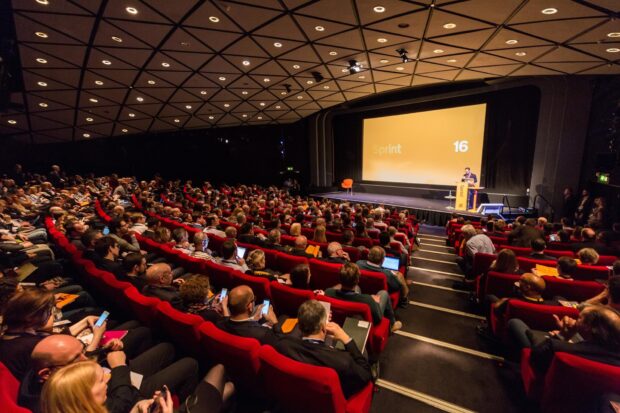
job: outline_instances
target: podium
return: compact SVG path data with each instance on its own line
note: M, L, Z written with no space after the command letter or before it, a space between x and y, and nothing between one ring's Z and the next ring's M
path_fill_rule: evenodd
M472 185L468 182L458 182L456 186L456 195L455 210L475 212L477 208L477 193L479 189L485 189L482 187ZM472 209L468 209L469 196L473 196Z

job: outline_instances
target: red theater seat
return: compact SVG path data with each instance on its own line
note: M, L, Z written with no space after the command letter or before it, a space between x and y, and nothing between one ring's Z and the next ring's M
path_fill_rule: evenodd
M195 315L184 313L173 308L169 302L161 301L156 308L156 317L161 327L164 331L171 339L175 345L182 349L188 354L192 355L201 359L205 359L200 349L197 328L197 327L205 321L202 317Z
M238 271L231 271L231 276L232 282L231 287L236 287L242 285L246 285L250 287L254 293L256 300L260 303L265 299L271 297L270 288L270 281L265 277L249 275L244 274Z
M30 413L30 410L20 407L17 403L17 401L20 383L2 363L0 363L0 405L4 413Z
M292 269L296 266L300 264L308 264L308 259L304 257L296 256L284 253L278 253L277 264L278 262L278 269L283 273L290 273Z
M147 326L152 326L156 324L155 319L156 307L162 301L157 298L144 296L134 287L131 287L123 291L123 293L127 299L129 309L132 315L141 323Z
M298 289L283 285L275 281L272 281L270 287L272 301L271 303L274 307L275 311L278 316L285 315L295 318L297 315L298 308L306 301L314 298L315 296L312 291Z

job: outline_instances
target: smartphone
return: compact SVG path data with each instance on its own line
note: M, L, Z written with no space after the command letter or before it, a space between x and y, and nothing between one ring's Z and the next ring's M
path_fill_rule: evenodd
M94 326L97 327L101 327L108 317L110 313L108 311L104 311L96 322Z
M209 242L209 238L207 237L205 237L204 241L203 239L202 248L202 252L205 252L207 249Z
M556 234L551 234L549 237L550 241L553 242L559 242L559 236Z
M263 305L262 308L261 313L263 316L267 315L267 314L269 310L270 304L270 300L266 299L263 301Z
M159 398L163 397L167 397L168 387L164 384L160 390L159 396L158 394L154 399L154 403L150 405L147 412L150 413L160 412L160 409Z
M223 288L221 291L219 299L220 304L227 295L227 291L228 292L227 288Z
M110 231L108 226L105 226L102 231L102 234L105 236L109 235Z

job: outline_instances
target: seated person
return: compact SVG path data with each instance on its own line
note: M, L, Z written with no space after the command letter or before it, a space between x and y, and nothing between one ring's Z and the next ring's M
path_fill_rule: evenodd
M381 323L383 316L389 319L392 332L402 329L402 323L395 320L394 312L392 306L390 297L387 291L382 290L372 295L360 293L355 289L358 287L360 276L360 271L357 265L352 263L345 263L340 270L340 289L329 288L325 291L325 295L347 301L358 302L366 304L370 307L373 319L373 323L377 325Z
M175 285L181 284L184 280L180 279L173 280L173 274L170 265L163 263L154 264L146 270L145 277L146 284L141 291L144 295L158 298L164 301L168 301L174 308L184 312L185 310L183 302Z
M545 305L559 305L558 300L547 300L543 298L543 294L546 287L546 284L543 278L532 273L524 273L515 284L517 288L513 297L509 297L499 298L494 295L487 295L487 302L491 304L492 306L491 310L497 313L504 312L506 304L510 299L516 299L531 303Z
M372 379L370 365L357 347L355 343L340 326L332 322L328 322L328 315L324 306L315 300L309 300L302 304L298 311L298 326L302 335L302 339L288 336L278 341L275 347L280 353L297 361L314 365L333 368L339 376L344 397L348 398L363 389ZM341 351L325 344L325 339L328 334L344 344L346 351Z
M210 285L208 276L196 274L189 277L179 286L179 294L188 313L199 315L204 319L216 323L220 318L229 316L227 304L229 298L227 297L220 301L220 296L213 295L210 291Z
M465 224L461 228L463 239L460 247L464 253L463 256L456 257L456 261L468 280L469 280L478 274L473 274L473 262L475 254L478 253L495 254L495 248L491 239L486 234L479 232L470 224Z
M281 245L281 236L282 232L278 229L273 229L269 232L267 240L264 245L267 248L274 249L278 251L286 251L290 249L285 246Z
M90 229L84 233L81 238L81 244L83 245L82 256L85 259L91 260L95 263L100 259L99 255L94 251L95 244L98 239L103 238L102 232L94 229Z
M407 254L395 249L391 247L390 237L388 232L383 232L379 234L379 242L380 246L384 249L386 255L400 258L399 259L399 267L407 267Z
M557 261L557 258L552 256L547 255L544 253L546 246L546 244L543 238L537 238L533 240L532 239L531 244L532 251L528 257L532 259L541 260Z
M209 239L207 233L203 232L196 232L193 237L193 251L190 255L195 258L203 259L208 260L214 260L213 253L208 247Z
M143 289L146 283L145 275L147 268L146 258L141 253L130 253L123 259L122 266L123 272L119 274L115 274L120 281L128 281L140 291Z
M563 352L577 355L598 362L620 367L620 314L612 309L597 305L588 305L582 309L577 320L566 316L561 319L555 316L558 329L547 333L535 334L520 319L511 319L508 324L509 332L519 347L532 347L530 363L534 369L542 373L547 371L556 352Z
M192 254L193 250L192 251L192 246L189 242L189 235L187 231L183 228L175 228L172 233L172 237L175 243L173 249L177 250L183 253L188 255Z
M149 228L146 223L146 218L144 214L140 213L135 213L130 215L130 219L131 225L129 229L130 233L131 232L137 233L141 235L145 233Z
M615 275L609 278L608 284L605 289L601 293L594 297L590 299L585 301L584 304L599 305L607 306L612 309L620 313L620 275Z
M570 257L565 256L558 258L556 267L558 271L559 277L566 279L571 279L577 268L577 261ZM533 273L536 268L533 269Z
M100 258L94 263L99 269L110 272L118 278L122 278L124 274L122 263L119 261L120 249L119 245L114 238L107 236L96 241L95 246L95 252Z
M122 252L141 252L140 246L134 234L129 234L129 227L126 221L120 218L116 218L108 223L108 225L110 232L109 237L113 238L119 245Z
M212 214L207 216L206 221L206 227L204 230L205 233L214 235L221 238L226 238L225 232L218 229L219 223L219 218L216 214Z
M382 273L386 276L389 292L401 291L401 302L398 304L405 307L408 303L408 298L409 288L403 274L397 271L382 268L382 265L385 258L385 252L382 247L375 246L370 249L367 260L360 260L356 263L361 270L365 270Z
M226 235L225 239L228 240L235 241L237 237L237 230L236 228L232 226L228 226L225 230L225 235Z
M290 275L290 283L291 287L298 289L307 290L311 289L310 285L312 274L311 276L310 268L308 264L298 264L291 270ZM322 294L325 293L321 290L314 290L314 294Z
M350 258L347 252L344 251L341 244L337 242L329 242L327 249L328 257L321 258L321 260L330 263L334 263L343 264L349 262Z
M272 281L278 280L278 281L283 283L290 284L290 276L287 274L281 275L277 272L270 269L266 268L266 259L264 251L259 249L251 251L248 255L246 263L249 269L246 272L246 274L256 276L265 277Z
M274 345L278 339L278 333L281 332L278 320L271 305L265 317L261 315L263 304L256 306L253 292L249 286L245 285L241 285L230 290L228 296L228 310L231 317L218 321L216 324L219 328L231 334L239 336L257 339L261 344Z
M409 250L410 246L409 240L407 238L406 234L402 233L403 232L398 232L397 228L393 226L389 226L387 230L388 235L389 234L390 238L390 242L393 242L398 243L402 252L405 252ZM402 242L396 239L394 235L399 234L404 235L405 243Z
M516 274L518 275L523 274L523 271L519 269L518 262L515 254L513 250L507 249L503 249L498 252L497 258L491 264L488 271L492 271L509 274Z
M239 242L244 243L261 246L264 246L265 242L265 237L261 234L255 235L253 231L253 224L245 222L240 228L237 238Z
M597 265L599 259L599 255L595 249L591 248L582 248L577 252L577 256L583 265Z
M307 237L303 236L304 235L300 235L295 238L295 242L294 247L289 253L289 254L297 256L305 257L309 259L314 257L314 255L307 253L306 250L308 246Z
M233 240L226 240L222 245L222 256L218 264L232 268L241 272L246 273L249 269L246 264L243 258L237 257L237 246Z

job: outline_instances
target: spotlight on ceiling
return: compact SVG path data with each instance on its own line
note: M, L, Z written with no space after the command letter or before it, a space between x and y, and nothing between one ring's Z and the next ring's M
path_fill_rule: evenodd
M408 53L406 49L402 48L401 48L397 50L396 51L404 64L413 60L409 58L407 54Z
M360 63L353 59L348 61L349 65L348 69L350 74L355 74L361 71L362 67Z
M324 78L321 73L317 71L310 72L313 77L316 83L318 83L324 80Z
M282 86L284 86L287 93L291 93L292 89L291 90L291 85L289 84L285 84Z

